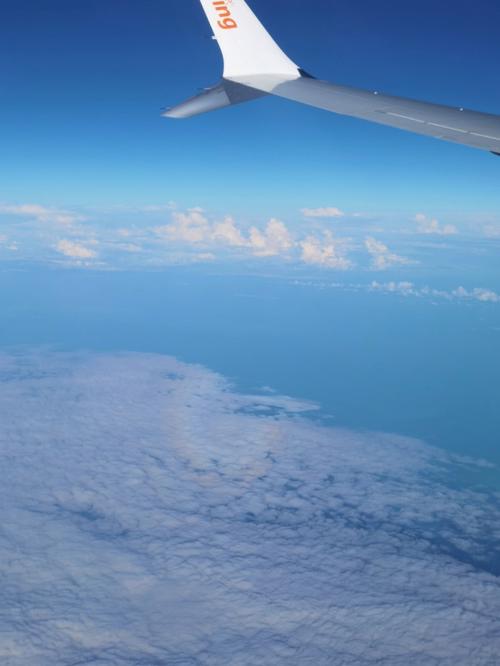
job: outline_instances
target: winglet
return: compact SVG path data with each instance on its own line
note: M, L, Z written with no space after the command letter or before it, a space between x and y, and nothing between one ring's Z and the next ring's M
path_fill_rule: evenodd
M286 78L300 78L299 68L279 47L260 22L244 0L200 0L223 55L224 63L224 78L233 79L255 75L281 75Z
M168 118L185 118L255 99L267 94L267 88L255 83L264 79L272 80L271 86L299 78L305 74L288 57L280 48L265 29L244 0L200 0L223 55L224 63L223 78L219 85L206 90L179 105L164 111L162 115Z
M253 100L265 96L266 93L230 81L224 80L218 85L207 89L197 95L174 107L167 109L162 112L162 116L175 119L184 119L211 111Z

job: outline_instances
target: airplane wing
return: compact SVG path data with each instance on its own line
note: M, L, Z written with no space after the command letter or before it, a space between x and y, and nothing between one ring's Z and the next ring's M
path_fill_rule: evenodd
M222 52L224 60L223 79L218 86L164 113L165 117L180 118L246 101L268 94L274 95L329 111L366 120L420 134L485 150L500 154L500 116L469 110L407 99L321 81L307 74L288 58L258 20L244 0L200 0Z
M412 100L338 85L302 76L300 78L285 82L266 81L266 77L249 77L248 85L281 97L340 114L355 117L424 135L490 151L500 154L500 116Z

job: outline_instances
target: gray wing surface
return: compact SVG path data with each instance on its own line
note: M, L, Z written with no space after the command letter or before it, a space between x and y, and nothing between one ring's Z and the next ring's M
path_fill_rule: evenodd
M281 97L343 115L362 119L412 132L493 152L500 153L500 116L484 113L412 100L346 86L341 86L304 75L292 79L284 80L272 75L257 75L236 78L239 83Z
M271 90L272 94L329 111L366 120L412 132L498 153L500 153L500 117L494 115L391 96L333 84L307 77L292 80L280 83Z

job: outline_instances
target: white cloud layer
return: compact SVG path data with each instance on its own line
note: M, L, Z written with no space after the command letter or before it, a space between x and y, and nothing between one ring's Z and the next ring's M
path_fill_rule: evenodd
M213 666L333 665L442 666L498 664L500 652L500 586L497 555L500 536L499 496L454 487L447 475L466 469L470 462L452 458L417 441L392 435L359 433L319 426L299 415L312 406L280 396L251 397L234 393L222 378L206 370L163 357L136 354L76 356L44 353L0 355L0 442L2 457L0 556L3 577L0 619L0 662L9 666L91 664Z

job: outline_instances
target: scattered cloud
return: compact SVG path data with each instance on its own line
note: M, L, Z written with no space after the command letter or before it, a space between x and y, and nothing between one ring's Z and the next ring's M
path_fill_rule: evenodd
M338 208L334 207L325 207L321 208L305 208L301 210L303 215L308 218L340 218L345 216L344 212Z
M500 538L499 496L456 486L455 476L486 464L451 456L416 440L391 434L353 432L320 425L305 417L314 405L278 395L241 395L216 373L162 356L142 354L93 355L44 352L0 356L1 447L4 454L0 492L0 555L9 582L2 588L3 628L0 639L0 658L11 666L90 663L143 664L316 664L350 664L406 666L497 663L500 650L500 584L497 556Z
M484 234L487 238L498 239L500 238L500 224L489 224L484 227L483 232Z
M295 239L285 223L272 217L263 229L253 226L246 230L238 226L233 217L228 216L219 222L211 222L201 209L192 209L186 212L173 211L173 223L153 229L155 233L170 242L180 242L188 244L211 246L216 245L245 250L257 258L274 257L291 258L294 251L299 251L299 259L306 263L336 269L344 270L351 267L351 263L346 257L345 241L335 239L329 230L320 236L309 235L304 239Z
M340 282L328 282L313 280L294 280L295 285L307 287L314 287L322 289L334 289L358 292L376 292L388 294L393 294L406 297L426 298L433 301L438 300L491 303L500 303L500 294L492 289L480 287L466 289L462 286L449 290L426 286L419 286L409 281L391 281L383 282L373 281L367 284Z
M60 240L57 244L56 248L58 252L70 258L79 259L91 259L96 257L97 253L82 244L68 240Z
M468 290L463 287L460 287L452 292L453 296L464 299L469 300L477 300L483 302L500 303L500 295L493 291L489 289L483 288L475 288L471 290Z
M457 227L455 225L449 224L442 225L437 219L428 217L424 214L420 213L415 216L415 221L417 224L417 231L421 234L433 235L450 236L459 234Z
M139 211L150 213L154 213L170 211L174 210L178 207L175 201L171 201L165 204L156 204L146 205L139 209Z
M414 263L413 261L409 259L391 252L386 244L372 237L367 237L365 240L365 246L372 259L372 267L377 270L385 270L393 267L397 265L408 265Z
M167 266L174 266L178 265L181 266L212 263L217 259L216 255L210 252L199 251L195 252L191 252L173 251L168 254L168 256L160 261L154 259L151 261L151 265Z
M9 241L9 237L5 235L1 234L0 235L0 247L2 247L10 251L18 251L19 248L17 243L14 241Z
M495 303L500 303L500 295L490 289L480 288L466 289L462 286L450 291L427 287L429 286L419 287L415 286L412 282L393 282L381 283L374 281L370 287L371 290L392 293L396 293L403 296L429 297L450 300L458 300L475 301Z
M41 223L51 223L64 226L70 226L76 222L84 221L86 218L78 214L60 209L47 207L36 204L28 204L12 205L0 204L0 214L5 215L11 215L33 219Z
M173 202L132 208L116 206L101 210L89 209L89 217L70 210L33 204L0 204L0 244L5 259L7 250L17 253L16 260L52 262L53 248L73 259L93 259L96 255L93 239L98 240L100 266L115 269L129 267L150 269L178 261L184 256L187 264L191 262L190 254L211 256L213 261L242 261L276 259L288 265L305 265L332 270L374 269L380 271L416 264L422 255L427 262L430 252L444 252L454 250L451 244L445 245L441 237L458 235L457 228L420 213L415 216L412 233L394 222L381 224L377 220L364 216L361 223L346 225L340 220L333 236L329 219L342 218L352 220L358 214L346 214L337 207L305 208L301 211L307 218L290 222L272 217L257 223L229 215L216 217L198 206L183 210ZM480 237L499 238L500 234L494 218L484 219L479 228ZM483 241L480 250L483 254L491 252ZM8 215L25 219L17 225ZM96 264L82 261L81 266L95 268ZM427 240L415 234L431 235ZM77 224L85 219L86 224Z
M131 253L139 253L143 251L143 249L140 245L133 243L119 243L115 245L115 248L121 251Z
M345 242L340 240L336 240L331 232L325 231L322 239L316 236L309 236L299 243L302 251L302 261L308 264L316 265L339 270L347 270L352 267L352 263L346 256L346 251Z
M414 283L406 281L396 282L393 281L384 283L380 283L376 281L373 281L369 288L374 291L380 291L390 293L394 293L405 296L417 296L423 292L423 290L416 289Z

